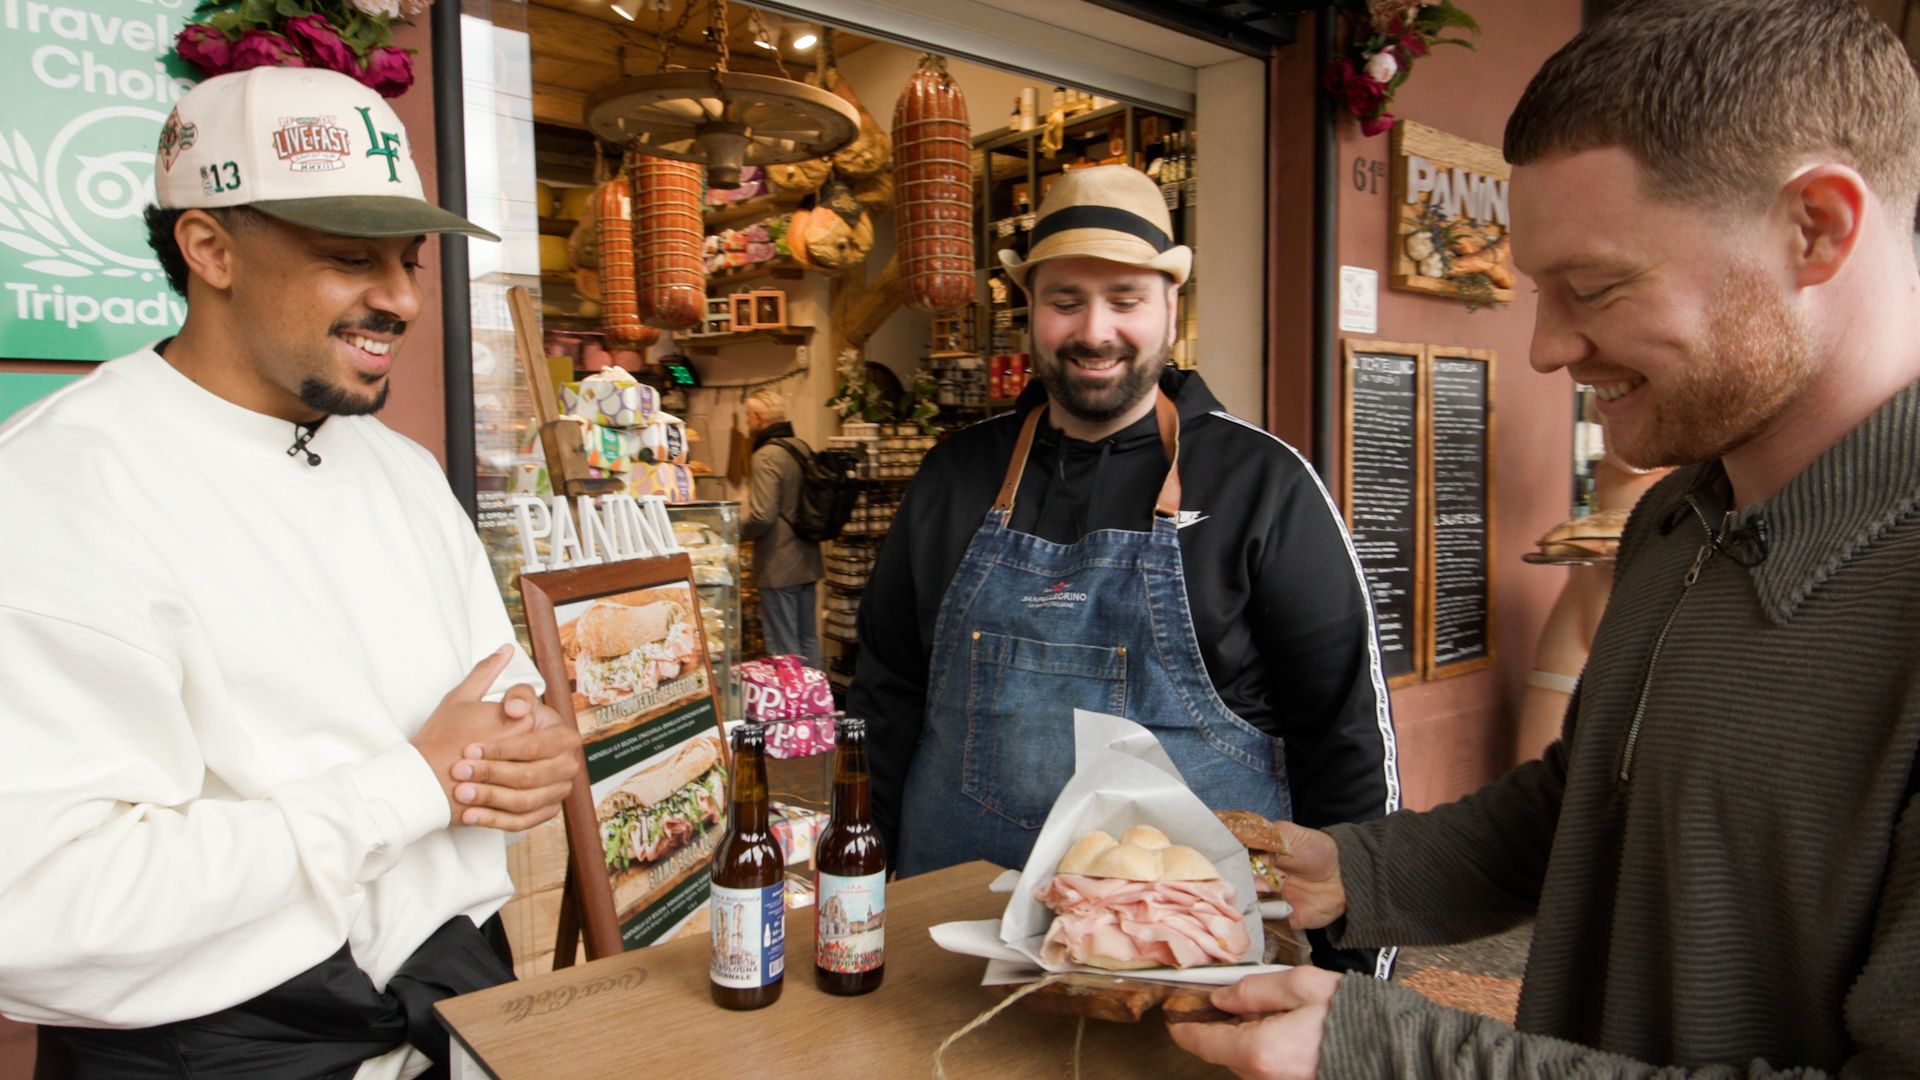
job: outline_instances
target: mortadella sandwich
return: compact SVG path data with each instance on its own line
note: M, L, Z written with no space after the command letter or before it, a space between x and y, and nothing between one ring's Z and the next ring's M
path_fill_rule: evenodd
M1239 963L1251 944L1233 890L1210 861L1190 846L1174 845L1159 829L1136 825L1117 839L1100 830L1081 836L1060 861L1056 874L1034 896L1057 914L1042 944L1042 958L1051 965L1066 962L1113 970Z

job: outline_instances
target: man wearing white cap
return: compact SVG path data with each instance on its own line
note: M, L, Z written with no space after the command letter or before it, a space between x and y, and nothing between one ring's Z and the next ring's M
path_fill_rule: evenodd
M341 74L267 67L212 79L184 95L159 136L150 239L189 312L178 335L108 364L0 429L0 565L0 665L8 690L0 699L0 821L0 1012L39 1025L43 1076L398 1077L446 1069L446 1039L430 1013L434 1000L512 978L495 912L510 895L504 835L550 819L578 771L578 734L537 701L538 674L518 650L484 553L431 455L374 420L407 326L422 310L414 272L427 233L487 232L425 201L405 130L382 98Z
M906 495L862 598L857 669L848 711L869 717L875 814L902 876L980 857L1017 868L1074 767L1072 715L1076 707L1123 715L1151 728L1189 785L1209 806L1326 824L1380 817L1399 806L1393 735L1363 580L1332 503L1301 456L1266 432L1226 413L1197 374L1167 367L1192 251L1175 243L1159 186L1136 169L1113 165L1066 172L1043 199L1025 261L1003 252L1007 272L1029 295L1038 376L1008 415L971 427L932 452ZM1337 953L1316 939L1320 963L1386 976L1393 950Z

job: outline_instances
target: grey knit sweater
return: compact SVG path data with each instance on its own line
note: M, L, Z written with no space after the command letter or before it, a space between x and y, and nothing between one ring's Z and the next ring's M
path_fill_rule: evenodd
M1920 813L1915 756L1920 734L1920 383L1896 396L1768 501L1729 515L1730 489L1718 461L1679 471L1650 492L1635 511L1622 543L1614 590L1560 743L1481 792L1428 813L1399 813L1366 825L1334 826L1349 905L1335 938L1344 945L1455 943L1537 917L1516 1027L1435 1007L1406 989L1348 976L1335 996L1322 1049L1322 1076L1808 1076L1831 1072L1874 1077L1920 1077Z

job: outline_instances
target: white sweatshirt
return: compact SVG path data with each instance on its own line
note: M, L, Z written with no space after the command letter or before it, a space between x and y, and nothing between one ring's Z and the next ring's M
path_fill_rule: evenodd
M149 349L112 362L0 427L0 825L0 1012L24 1022L134 1028L205 1015L257 996L349 944L357 962L380 988L419 944L455 913L483 922L511 895L500 831L450 826L440 782L408 741L448 690L513 634L482 547L430 454L372 418L330 418L310 443L323 465L288 456L292 424L244 409L202 390ZM539 677L519 652L493 692Z

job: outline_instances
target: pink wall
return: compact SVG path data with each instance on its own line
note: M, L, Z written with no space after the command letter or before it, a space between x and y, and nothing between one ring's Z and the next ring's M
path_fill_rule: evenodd
M424 245L418 281L424 298L421 316L408 331L406 343L393 370L389 403L380 417L386 424L427 447L444 465L446 440L443 392L444 367L439 250L441 240L435 238ZM427 15L395 31L396 44L419 50L414 56L416 80L412 89L392 102L410 137L413 153L428 199L437 202L437 144L434 136L433 61Z
M1338 262L1381 272L1379 338L1395 341L1467 346L1496 352L1494 376L1494 667L1452 679L1406 687L1394 693L1405 801L1420 809L1473 790L1511 766L1514 723L1538 633L1567 571L1526 565L1520 559L1540 533L1569 514L1572 427L1570 384L1564 376L1540 376L1526 365L1535 303L1531 284L1522 278L1510 307L1469 312L1459 303L1388 288L1389 186L1383 176L1378 194L1356 192L1350 180L1355 157L1389 162L1391 137L1363 138L1356 123L1342 121L1339 143ZM1391 110L1398 116L1496 147L1501 144L1506 119L1536 69L1581 26L1579 0L1460 0L1483 28L1475 51L1445 47L1418 61Z

